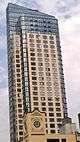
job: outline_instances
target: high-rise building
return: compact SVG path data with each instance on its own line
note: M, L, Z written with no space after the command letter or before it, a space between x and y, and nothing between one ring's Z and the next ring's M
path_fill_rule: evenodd
M79 127L80 129L80 113L78 113L78 117Z
M58 133L59 128L62 124L61 119L67 117L67 109L66 100L65 89L64 80L63 69L61 51L59 34L58 25L58 21L55 17L38 11L39 10L34 10L30 9L14 4L9 3L7 9L7 38L8 50L7 48L8 54L8 64L9 96L10 119L10 141L13 142L18 142L23 139L23 117L24 113L33 112L31 111L38 110L42 112L45 112L45 119L46 133L50 134L51 133Z

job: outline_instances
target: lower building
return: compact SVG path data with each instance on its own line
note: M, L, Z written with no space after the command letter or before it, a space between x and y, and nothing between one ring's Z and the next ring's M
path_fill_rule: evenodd
M40 112L37 110L33 111L32 113L28 113L28 114L24 116L24 141L22 142L76 142L76 135L74 134L61 134L59 133L55 134L57 133L53 134L46 134L45 129L45 122L46 124L45 119L45 113Z

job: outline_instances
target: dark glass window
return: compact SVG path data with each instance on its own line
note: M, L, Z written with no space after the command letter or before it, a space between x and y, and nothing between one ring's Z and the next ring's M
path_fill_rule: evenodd
M50 124L50 128L55 128L55 124Z
M49 111L53 111L53 108L49 108Z
M50 130L51 133L55 133L55 130ZM54 141L53 140L49 142L58 142L60 142L55 140Z
M31 65L35 66L37 64L35 62L31 62Z
M22 107L22 104L18 104L18 107Z
M38 97L33 97L33 100L38 100Z
M66 139L62 139L62 142L66 142Z
M31 56L35 56L35 53L30 53Z
M36 67L31 67L32 70L36 70Z
M54 122L54 118L50 118L50 122Z
M33 95L38 95L38 92L33 92Z
M54 116L54 113L49 113L49 116L52 116L50 117Z
M58 113L56 114L58 118L59 117L61 116L61 113Z
M37 77L32 77L32 80L37 80Z
M19 135L23 135L23 132L21 131L20 130Z
M34 105L38 105L38 102L34 102Z

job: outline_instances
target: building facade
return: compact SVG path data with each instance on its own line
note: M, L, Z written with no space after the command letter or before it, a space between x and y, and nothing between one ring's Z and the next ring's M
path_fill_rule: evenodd
M48 134L54 133L58 133L59 129L59 128L62 124L61 119L67 117L67 110L66 99L65 90L62 60L60 43L58 25L58 20L53 16L48 15L40 12L36 10L33 10L13 4L9 3L7 9L7 38L8 50L7 48L8 54L8 71L9 97L10 119L10 141L13 142L18 142L22 140L23 140L23 117L25 113L29 113L35 110L38 110L45 113L45 132Z
M53 134L49 133L51 134L46 134L45 123L45 114L36 110L32 111L34 112L28 113L26 113L28 114L24 116L24 141L22 142L37 142L35 141L42 142L77 142L77 138L74 132L73 134L69 129L69 133L65 133L65 131L62 133ZM78 139L79 141L79 136Z

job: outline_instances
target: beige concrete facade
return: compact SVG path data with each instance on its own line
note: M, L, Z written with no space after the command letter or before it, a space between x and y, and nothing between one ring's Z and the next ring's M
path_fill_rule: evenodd
M25 115L24 120L24 135L25 133L24 138L24 142L76 142L76 135L74 134L58 134L60 133L56 134L46 134L45 131L45 121L44 117L45 119L45 115L44 113L40 113L40 112L36 110L37 111L35 111L31 113L27 113L29 114ZM35 123L36 122L38 123Z
M59 129L59 128L62 124L61 120L64 118L63 103L61 89L60 71L59 68L59 62L57 50L56 36L53 34L30 33L29 33L27 33L25 37L24 39L23 37L23 51L21 51L22 50L20 38L20 35L18 35L14 34L12 40L13 49L10 49L10 57L9 62L10 60L9 69L9 73L10 71L9 78L9 85L10 90L9 94L15 94L12 96L10 96L10 105L15 105L14 106L15 111L11 110L10 110L10 114L11 126L11 133L14 129L14 124L15 126L16 136L16 140L22 140L23 138L23 119L24 109L23 107L24 101L26 102L26 108L29 112L33 112L34 110L38 110L41 112L45 113L45 117L44 118L45 120L44 125L45 129L45 134L47 134L58 133ZM15 116L15 122L13 119L12 115L13 111ZM24 51L23 55L23 59L21 59L21 55ZM24 92L26 93L25 98L25 100L23 98L24 96ZM13 75L13 78L11 78L11 75ZM16 103L13 103L13 99L14 101ZM12 107L10 106L10 109L12 109Z
M46 129L46 133L50 134L51 133L58 133L58 125L62 124L61 123L59 120L63 118L63 108L62 99L60 82L60 78L59 67L57 50L56 37L54 34L49 34L33 33L27 33L27 43L28 55L29 71L30 89L31 108L31 112L32 111L36 109L40 110L41 112L45 112L46 114L46 118L45 116L46 122L45 121ZM54 121L50 121L53 117ZM50 128L52 127L49 125L54 125L54 127ZM37 93L36 95L34 94Z

